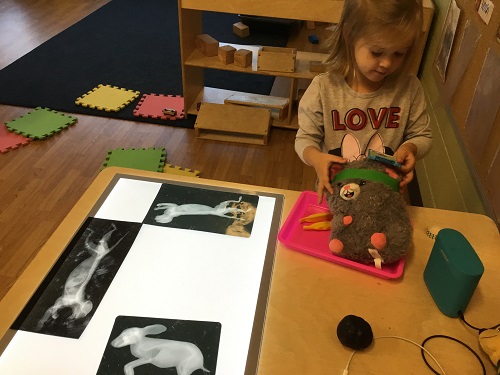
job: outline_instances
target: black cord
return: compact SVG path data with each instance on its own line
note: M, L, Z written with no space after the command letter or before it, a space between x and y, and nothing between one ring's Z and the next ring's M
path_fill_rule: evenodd
M455 338L449 336L443 335L434 335L428 337L422 342L421 346L424 347L425 343L430 340L436 338L443 338L451 340L456 342L462 345L470 351L476 358L479 362L482 368L483 372L484 375L486 375L486 370L485 366L483 362L479 356L473 349L463 342ZM434 374L441 375L440 373L435 370L434 369L428 362L425 356L425 353L423 349L421 349L421 354L424 361L427 366Z
M465 319L464 315L462 311L459 311L458 314L460 319L469 327L480 332L480 333L485 330L490 329L497 329L499 326L500 328L500 324L498 324L489 328L478 328L468 323Z
M466 321L464 315L462 311L459 311L458 314L460 319L469 327L475 330L480 331L481 329L474 326L473 326Z

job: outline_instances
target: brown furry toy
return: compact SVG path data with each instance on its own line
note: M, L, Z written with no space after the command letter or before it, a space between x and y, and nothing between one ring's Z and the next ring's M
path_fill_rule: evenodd
M388 264L400 260L405 254L411 244L412 234L412 228L405 201L399 191L399 185L400 177L394 169L380 162L364 159L341 164L334 164L331 169L331 184L335 194L327 194L326 200L329 208L333 215L329 248L335 254L350 260L365 264L373 264L380 269L382 263Z

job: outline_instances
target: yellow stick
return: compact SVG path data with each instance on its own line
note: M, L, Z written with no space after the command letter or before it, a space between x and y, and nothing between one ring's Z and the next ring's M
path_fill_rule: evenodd
M333 216L330 212L322 212L320 213L312 214L303 218L299 219L299 222L302 223L306 222L311 223L315 222L332 220Z
M320 222L316 222L309 225L307 225L303 226L303 229L306 230L314 230L318 231L329 230L331 229L331 222L329 221L322 221Z

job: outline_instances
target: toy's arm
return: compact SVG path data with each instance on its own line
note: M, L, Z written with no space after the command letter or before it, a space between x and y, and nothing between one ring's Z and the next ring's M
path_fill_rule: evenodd
M497 366L497 371L500 371L500 332L495 329L489 329L480 333L479 338L479 343L484 352L487 354L494 365Z

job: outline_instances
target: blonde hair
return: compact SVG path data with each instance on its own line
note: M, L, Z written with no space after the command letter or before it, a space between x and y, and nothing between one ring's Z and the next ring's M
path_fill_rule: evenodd
M406 43L411 44L399 69L390 76L395 79L404 72L408 72L415 48L415 44L422 32L423 5L421 0L345 0L343 11L339 22L332 35L326 42L326 46L331 52L325 63L329 66L329 70L336 71L344 76L355 73L354 44L363 37L373 42L381 40L398 48Z

